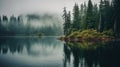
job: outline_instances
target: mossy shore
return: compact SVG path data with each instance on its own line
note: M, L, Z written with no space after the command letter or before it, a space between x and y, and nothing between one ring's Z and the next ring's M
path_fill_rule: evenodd
M63 40L67 42L76 42L89 41L95 41L93 42L98 41L103 41L107 42L108 41L115 40L115 36L114 38L113 34L111 30L102 32L102 33L96 31L96 30L88 29L90 30L78 31L72 32L72 33L66 36L63 36L58 39ZM118 37L116 40L120 40Z

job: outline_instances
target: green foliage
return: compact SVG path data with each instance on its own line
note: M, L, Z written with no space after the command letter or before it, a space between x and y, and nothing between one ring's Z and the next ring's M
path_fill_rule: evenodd
M88 40L90 39L99 38L107 37L111 35L112 35L111 31L106 31L106 33L104 32L105 33L100 33L95 30L91 29L87 30L79 31L76 31L71 33L68 37L81 37L85 40L89 39Z
M114 34L112 30L107 30L109 31L103 31L103 34L110 36L114 36Z
M98 29L99 19L99 10L97 5L96 3L93 7L93 17L94 29L98 30L96 29Z
M44 36L44 34L43 33L39 33L36 35L40 36Z
M71 31L71 14L69 10L68 14L65 7L64 9L63 13L64 12L63 16L64 22L64 35L69 35Z
M120 1L118 0L112 0L113 2L112 1L113 5L113 14L112 18L114 23L114 32L116 37L120 36L120 21L119 23L120 17Z
M79 7L76 3L73 9L73 21L72 28L76 29L74 30L79 30L81 25L80 24L80 14Z
M75 6L73 8L73 19L69 28L70 29L68 29L63 32L67 32L67 30L71 30L70 31L68 35L70 36L77 37L77 36L81 37L82 35L88 38L93 38L97 36L103 37L106 36L111 36L115 35L116 36L120 36L120 27L119 29L120 25L119 21L120 17L120 1L118 0L111 0L113 1L105 0L101 0L98 8L98 4L92 4L92 2L93 1L89 0L88 3L87 7L86 4L87 3L81 4L80 9L78 5L79 4L75 4ZM87 31L87 33L84 33L86 30L87 29L92 29L96 30L96 32L92 31L91 30L92 34L88 34L91 32ZM69 18L70 20L72 19L70 18ZM81 32L78 31L81 30ZM83 32L84 34L82 34Z
M93 5L91 0L88 1L88 6L86 15L85 26L86 26L85 29L94 29L95 28L94 17L93 13L94 15L93 10Z
M86 3L82 4L81 3L80 14L80 20L81 18L80 24L81 22L80 26L81 24L81 30L84 30L86 26L85 25L86 20L85 22L86 18L87 8Z
M71 43L67 43L67 45L68 45L72 48L76 47L80 49L81 50L95 50L100 47L104 47L105 46L105 42L100 42L102 41L96 42L89 42L85 41L80 43L79 42Z

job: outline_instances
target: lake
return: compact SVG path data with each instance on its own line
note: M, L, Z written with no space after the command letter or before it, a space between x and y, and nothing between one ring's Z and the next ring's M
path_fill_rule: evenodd
M94 43L97 45L103 44L105 46L99 46L98 48L90 49L80 48L76 45L80 45L85 44L87 43L68 43L58 40L58 37L40 37L42 38L34 37L1 37L0 40L0 67L120 67L120 43L119 41L115 41L104 43ZM73 46L74 45L76 46Z

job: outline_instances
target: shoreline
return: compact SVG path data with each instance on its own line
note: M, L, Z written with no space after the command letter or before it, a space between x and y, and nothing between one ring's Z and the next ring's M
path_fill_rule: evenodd
M120 38L105 37L99 38L100 37L92 38L84 39L81 37L60 37L59 40L67 42L77 42L90 41L90 42L93 41L93 42L102 41L106 42L111 41L120 41Z

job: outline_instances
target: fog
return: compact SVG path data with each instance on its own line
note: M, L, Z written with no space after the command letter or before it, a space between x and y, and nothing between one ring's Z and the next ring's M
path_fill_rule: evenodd
M3 15L4 14L5 15L9 15L10 16L14 14L15 15L17 15L29 13L46 13L44 12L48 13L49 11L49 13L62 14L63 7L67 7L69 9L67 10L72 10L72 8L75 2L79 4L89 1L87 0L0 0L0 14ZM95 3L99 3L99 0L92 0L94 4Z
M34 35L38 33L39 33L43 34L42 33L46 35L62 35L63 33L63 22L62 18L63 10L64 7L67 7L67 11L68 10L72 11L73 9L74 4L77 3L80 5L80 4L86 2L87 4L88 0L0 0L0 11L1 21L2 19L0 26L1 24L1 28L0 31L1 33L0 34L2 37L3 33L5 35L15 35L19 34L19 35L23 34L27 35L31 34L29 35ZM92 0L94 4L95 3L99 3L99 0ZM7 17L7 18L5 17L6 15ZM12 18L12 19L9 18L13 17ZM19 17L20 17L19 20L18 17ZM22 19L21 21L20 18ZM4 19L3 17L4 15Z
M63 35L63 24L61 20L58 15L50 14L23 14L25 15L21 15L17 17L13 16L10 16L10 18L7 18L7 16L2 16L2 20L0 22L0 36L30 36L28 35L32 36L36 36L40 35L39 36L43 35L48 36L58 36Z

